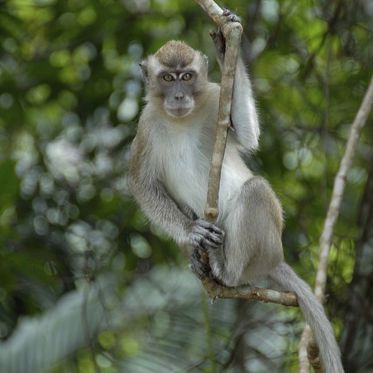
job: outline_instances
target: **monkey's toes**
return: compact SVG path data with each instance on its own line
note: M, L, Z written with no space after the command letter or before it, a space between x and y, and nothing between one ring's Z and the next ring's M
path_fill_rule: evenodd
M201 261L201 257L197 250L194 250L194 251L190 258L190 267L193 272L201 279L202 279L209 276L211 271L209 265Z

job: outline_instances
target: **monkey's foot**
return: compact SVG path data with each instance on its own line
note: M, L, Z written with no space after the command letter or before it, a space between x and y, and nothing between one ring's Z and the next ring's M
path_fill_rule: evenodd
M192 271L196 274L199 279L203 279L210 276L210 274L211 270L209 265L205 263L200 259L202 259L197 249L195 249L192 254L190 258L190 267Z

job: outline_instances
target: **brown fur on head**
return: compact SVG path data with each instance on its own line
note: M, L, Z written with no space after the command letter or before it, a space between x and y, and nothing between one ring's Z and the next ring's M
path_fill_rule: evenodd
M181 41L171 40L165 44L156 52L154 56L158 59L160 63L167 67L171 68L175 68L179 67L183 68L192 63L195 56L196 52L195 50L185 43Z

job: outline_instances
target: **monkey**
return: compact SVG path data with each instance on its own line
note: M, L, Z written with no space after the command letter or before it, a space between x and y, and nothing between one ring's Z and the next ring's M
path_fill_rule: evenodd
M208 80L208 61L205 55L181 41L170 40L141 63L146 89L145 104L140 117L136 135L131 146L129 165L129 187L135 199L151 222L158 226L188 252L193 270L203 277L209 270L198 255L198 250L207 251L212 277L225 286L236 286L254 282L264 277L268 278L284 291L291 291L295 293L306 320L311 327L320 350L321 360L326 373L343 373L339 349L331 325L326 316L323 307L310 288L292 269L284 260L282 241L283 219L282 207L270 185L264 178L253 174L242 158L242 153L253 153L259 146L260 128L256 106L250 80L241 56L237 62L232 98L231 121L222 168L218 204L219 214L216 222L212 224L203 218L208 186L208 177L214 142L214 137L218 114L220 85ZM225 47L224 35L219 31L212 35L217 51L219 63L223 64ZM225 13L229 20L238 21L231 13Z

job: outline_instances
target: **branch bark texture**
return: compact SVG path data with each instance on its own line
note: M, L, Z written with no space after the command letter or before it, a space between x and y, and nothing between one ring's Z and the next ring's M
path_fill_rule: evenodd
M266 303L270 302L287 306L298 306L297 298L294 293L288 292L281 292L270 289L260 288L248 286L227 287L218 284L211 279L204 280L204 286L208 293L211 298L239 299L252 300L260 301Z
M324 300L327 275L328 260L335 224L339 215L340 208L346 184L347 174L351 166L361 132L373 107L373 75L360 107L351 127L347 143L345 152L341 161L339 169L334 181L334 185L330 202L319 244L320 246L319 263L316 277L315 292L316 297L322 302ZM299 357L303 359L306 353L306 350L310 350L309 346L313 343L313 338L309 328L304 330L299 347ZM305 369L300 372L305 373L309 372L309 369Z

